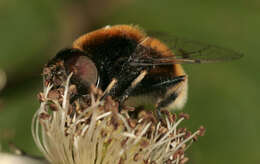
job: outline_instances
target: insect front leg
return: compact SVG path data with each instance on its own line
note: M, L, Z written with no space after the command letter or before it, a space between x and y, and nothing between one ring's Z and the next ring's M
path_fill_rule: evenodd
M107 87L104 92L101 98L99 99L101 100L105 99L109 94L110 96L111 90L112 90L117 87L118 83L118 80L115 78L114 77Z
M134 80L131 84L123 93L119 98L119 100L118 98L119 103L121 109L122 105L129 96L138 85L144 78L147 74L147 70L143 70Z

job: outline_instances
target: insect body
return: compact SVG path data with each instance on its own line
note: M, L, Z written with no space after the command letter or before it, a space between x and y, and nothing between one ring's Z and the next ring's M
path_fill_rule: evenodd
M72 82L77 83L82 94L87 94L89 86L93 84L104 90L106 95L110 95L122 105L140 106L150 102L158 110L165 109L170 110L183 107L187 98L188 78L180 64L187 63L203 63L230 60L240 58L241 55L231 50L203 44L192 41L182 40L175 37L159 34L169 46L167 46L161 41L152 36L147 36L142 30L135 26L123 25L117 25L115 26L108 26L86 34L78 38L73 44L72 48L60 51L56 56L49 64L50 65L60 60L64 60L65 66L67 72L74 72Z

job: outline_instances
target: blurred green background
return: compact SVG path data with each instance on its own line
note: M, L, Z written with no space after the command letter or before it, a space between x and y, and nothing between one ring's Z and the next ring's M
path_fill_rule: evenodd
M198 1L184 0L131 0L88 0L82 1L62 0L58 1L48 0L0 0L0 69L7 74L7 83L4 89L0 91L0 142L3 151L8 151L8 142L13 142L30 154L40 154L31 137L30 125L32 116L39 105L35 95L41 90L41 71L43 66L59 49L70 46L73 40L82 34L91 30L102 27L108 24L136 24L146 29L161 31L187 38L231 48L246 55L236 62L199 65L184 65L185 69L189 76L189 99L184 111L192 116L185 124L193 130L201 125L205 126L207 130L205 136L200 138L189 150L190 163L211 164L228 164L232 163L241 164L247 163L260 164L260 127L260 103L259 99L260 87L259 64L260 58L260 0L202 0ZM5 76L0 76L2 82Z

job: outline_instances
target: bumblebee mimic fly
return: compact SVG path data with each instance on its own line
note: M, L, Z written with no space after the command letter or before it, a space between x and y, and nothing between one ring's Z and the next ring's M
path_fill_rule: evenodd
M118 101L121 107L127 105L135 107L141 106L145 104L151 104L156 108L158 112L162 109L170 110L183 107L187 99L188 81L188 77L181 65L187 63L206 63L232 60L242 58L241 54L228 49L223 48L194 41L191 41L160 33L156 33L148 35L137 26L125 25L117 25L113 26L108 26L86 34L75 40L71 48L62 50L46 65L49 67L63 60L67 74L73 72L71 82L77 85L78 95L85 95L89 93L89 86L94 85L103 90L106 96L109 95L114 99Z

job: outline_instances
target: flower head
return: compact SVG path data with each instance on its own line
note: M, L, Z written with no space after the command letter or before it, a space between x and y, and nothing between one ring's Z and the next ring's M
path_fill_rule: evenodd
M118 111L118 103L113 100L109 96L104 99L100 99L103 95L102 91L92 86L89 95L77 97L77 88L75 84L71 84L70 81L72 74L68 75L63 71L56 75L50 74L58 68L45 68L44 73L44 91L38 95L41 103L40 107L35 114L33 119L32 130L34 140L40 150L51 164L145 164L156 163L160 164L165 163L185 163L188 159L185 155L185 151L198 135L202 135L204 128L202 127L192 134L184 128L179 128L180 123L189 116L185 114L178 115L165 112L165 120L158 120L151 111L143 110L138 111L134 109L132 111L125 109ZM59 70L63 69L62 62L59 66Z

